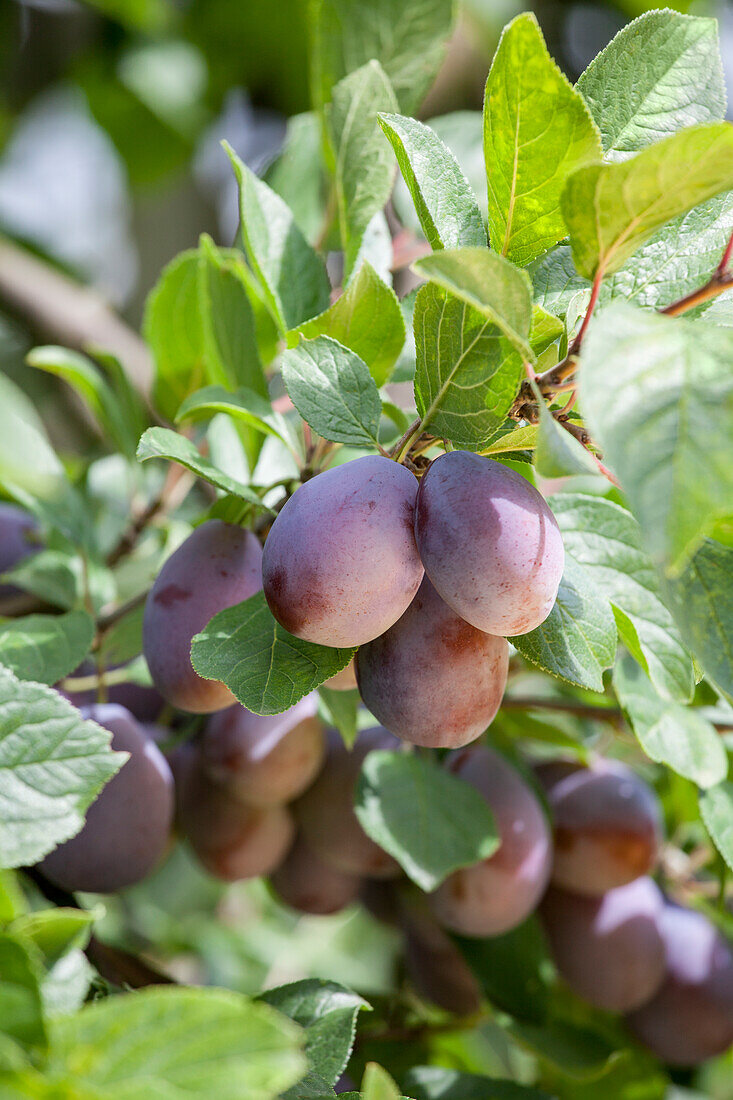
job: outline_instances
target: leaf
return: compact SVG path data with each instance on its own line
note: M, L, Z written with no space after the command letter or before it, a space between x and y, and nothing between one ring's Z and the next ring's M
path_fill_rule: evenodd
M47 966L51 966L72 949L86 946L92 925L103 913L103 907L90 911L60 906L56 908L31 912L18 917L11 926L12 933L23 937L33 943L43 955Z
M405 342L405 324L398 300L393 290L382 281L369 263L365 260L348 284L342 295L323 313L300 326L290 337L301 335L309 340L319 336L328 336L353 351L366 363L377 386L381 387L388 381Z
M311 79L314 104L319 108L329 100L331 88L344 76L373 58L378 60L391 82L401 110L409 115L415 113L436 75L443 58L444 48L452 27L453 7L451 0L371 0L366 7L362 0L314 0L310 12L311 40Z
M395 114L381 114L379 121L394 150L401 172L410 192L424 233L433 250L463 246L486 247L486 231L476 199L456 159L431 128L416 120Z
M562 213L569 232L575 266L580 274L590 279L615 272L661 226L703 202L733 187L733 127L722 122L691 127L643 150L632 158L621 163L589 166L578 169L568 180L561 198Z
M535 16L528 12L516 17L503 31L487 80L484 104L484 150L488 183L489 237L493 250L524 266L565 236L565 226L560 209L561 192L569 175L579 167L601 159L600 136L585 103L549 55Z
M344 278L348 277L353 268L364 233L373 216L384 207L392 189L394 173L393 159L380 131L377 115L381 112L396 111L397 105L389 79L377 60L372 60L346 76L333 87L328 122L335 161L334 183L344 261Z
M174 431L164 428L150 428L145 432L140 441L137 454L139 461L145 461L151 458L165 458L178 463L225 492L241 498L267 511L267 509L255 492L241 482L227 475L202 455L191 441Z
M44 1012L47 1019L72 1013L80 1009L88 994L90 985L95 977L95 971L81 949L73 949L58 959L42 979L41 990Z
M556 421L544 401L540 399L538 403L539 411L539 421L534 464L537 471L543 477L552 478L576 475L599 474L598 467L590 453Z
M246 388L240 388L232 392L220 386L209 386L192 394L183 402L176 415L176 423L186 420L196 420L219 413L225 413L266 435L271 435L281 440L296 457L300 457L302 450L300 440L285 416L273 409L270 401L254 391Z
M583 687L600 692L604 691L602 673L613 664L616 652L617 636L615 621L609 602L597 589L591 578L579 564L566 551L565 568L555 605L544 623L531 632L511 639L513 644L523 657L552 675Z
M528 424L520 427L512 428L499 434L489 446L483 449L479 453L487 455L517 451L532 450L536 446L538 434L538 425Z
M30 615L14 620L0 621L0 664L8 668L21 680L34 680L51 685L62 679L78 667L90 651L96 627L92 618L86 611L71 611L62 615Z
M267 991L259 998L288 1017L305 1030L305 1050L310 1070L319 1075L329 1087L335 1085L346 1066L353 1048L357 1016L364 1009L370 1010L370 1005L355 993L336 982L317 979L306 979ZM298 1092L298 1085L291 1092Z
M664 580L664 592L682 636L707 674L719 688L733 699L733 587L730 580L733 575L733 548L708 539L701 546L679 577Z
M618 504L599 496L559 493L552 496L552 509L561 531L566 549L583 568L599 592L611 601L620 635L625 644L647 673L662 696L682 702L690 701L694 687L691 660L672 617L663 599L659 579L648 555L643 547L641 532L633 516Z
M0 933L0 1019L2 1023L2 1032L25 1046L36 1047L45 1047L47 1040L40 989L41 971L39 961L31 943L24 941L22 937L7 933Z
M301 640L287 633L273 618L261 591L247 600L217 614L202 632L194 637L191 652L194 669L202 676L225 683L245 707L257 714L275 714L285 711L347 665L356 650L330 648Z
M324 222L326 184L321 145L322 136L318 117L315 112L306 112L288 118L284 144L277 158L267 169L264 174L265 181L288 205L301 232L311 243L316 240Z
M130 995L105 999L85 1006L79 1013L54 1020L48 1071L51 1077L73 1076L80 1086L111 1100L135 1100L144 1095L169 1100L215 1097L219 1100L272 1100L303 1074L300 1029L265 1005L253 1002L238 993L210 988L159 987L142 990Z
M121 417L118 398L101 373L87 357L67 348L49 345L35 348L26 356L26 362L31 366L61 378L72 387L92 413L103 433L109 435L119 449L130 457L134 456L136 439L125 419Z
M417 1066L409 1070L405 1079L405 1087L416 1100L551 1100L550 1094L528 1086L517 1084L510 1080L496 1079L434 1066Z
M269 398L257 341L254 316L245 280L243 260L217 249L210 237L204 234L200 240L199 278L198 286L208 378L230 389L242 387L255 392L265 399Z
M494 1007L518 1019L536 1023L544 1022L547 1014L551 984L547 970L548 952L541 924L536 916L531 916L518 926L501 935L483 938L452 937L479 984L483 994Z
M725 118L726 98L716 19L686 16L665 10L647 12L624 27L590 64L578 81L577 89L582 94L601 133L606 160L618 161L674 132L695 124Z
M26 493L43 500L53 499L66 489L67 484L63 467L51 445L42 422L32 402L20 388L3 374L0 378L0 484L13 489L19 488Z
M563 1078L596 1078L606 1067L611 1059L618 1056L617 1043L608 1034L592 1027L559 1017L538 1025L522 1022L511 1023L507 1029L511 1037L529 1048L535 1054L562 1070Z
M713 787L727 777L728 764L725 749L714 727L697 712L670 701L661 699L645 674L630 657L624 656L616 665L613 684L621 705L628 715L633 730L646 754L654 761L666 764L676 772L703 788Z
M528 341L532 319L531 283L527 274L500 256L486 249L474 248L462 248L438 251L415 262L412 267L418 274L464 301L498 327L520 354L533 362L534 356Z
M152 351L155 365L154 394L155 406L166 416L172 418L181 402L191 392L201 385L205 377L203 324L199 305L198 286L199 250L192 249L180 253L164 269L157 283L146 300L143 324L143 334Z
M361 1087L361 1094L362 1100L401 1100L401 1095L390 1075L380 1066L372 1061L366 1065Z
M389 751L372 751L365 760L357 786L355 810L364 831L382 848L395 858L413 881L425 891L435 890L451 872L474 864L492 855L499 843L493 817L487 803L473 787L445 771L431 759Z
M352 351L329 337L321 336L304 342L282 354L280 363L284 384L293 403L303 418L318 434L331 441L371 447L379 446L377 438L381 413L381 403L376 385L365 363Z
M624 303L613 303L594 321L584 343L580 369L580 394L583 413L595 439L622 484L631 509L640 524L651 559L670 574L677 576L708 534L712 534L717 523L733 516L733 332L699 323L642 312Z
M241 229L248 260L260 283L265 300L275 322L283 333L324 310L328 306L329 284L324 264L299 230L290 211L282 199L251 171L225 141L224 147L231 161L239 187Z
M733 870L733 782L723 782L710 788L700 795L700 812L706 827L717 849L722 856L729 868Z
M84 602L86 588L95 610L115 599L116 587L111 571L90 559L85 562L80 555L65 551L45 549L22 560L2 575L3 579L31 593L46 602L68 610Z
M79 711L56 692L43 685L20 681L8 670L0 667L0 867L9 868L36 863L56 846L78 833L83 825L85 812L102 787L119 769L127 758L125 753L114 753L109 749L111 733L91 721L82 719Z
M323 685L318 689L322 706L326 713L326 719L329 725L337 729L347 747L351 747L355 742L358 730L357 718L361 700L357 690L333 690Z

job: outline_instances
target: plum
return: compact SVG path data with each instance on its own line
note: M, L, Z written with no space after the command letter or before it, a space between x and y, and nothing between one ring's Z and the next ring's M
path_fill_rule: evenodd
M547 618L555 601L564 566L564 548L558 525L543 497L524 477L495 460L465 451L453 451L435 458L421 481L415 511L415 534L426 573L442 598L457 614L477 628L493 635L514 636L533 630Z
M360 648L356 657L357 677L361 696L368 709L390 731L404 740L423 746L458 748L477 738L489 725L498 711L506 683L508 664L507 640L480 631L463 620L442 600L426 576L409 608L385 634Z
M273 716L258 716L238 705L219 712L208 719L201 737L200 748L203 765L210 777L224 786L228 791L252 805L261 807L289 802L307 788L320 770L325 755L325 741L323 728L317 716L317 695L311 694L284 713Z
M475 937L495 936L510 930L525 920L538 904L548 882L551 867L552 849L550 830L537 797L515 769L501 755L480 744L449 754L444 763L448 770L477 789L487 802L494 816L500 844L493 855L473 866L455 871L431 896L432 908L439 921L449 929L463 935Z
M733 1044L733 952L729 944L704 915L668 904L658 922L665 949L666 968L663 982L657 993L645 1004L626 1017L632 1033L660 1059L674 1066L691 1066L724 1052Z
M310 848L302 837L298 837L284 861L270 877L271 886L284 903L301 912L314 915L328 915L338 912L357 899L362 880L357 876L346 874L320 859Z
M378 636L394 623L407 608L421 581L424 570L416 548L413 527L417 480L405 467L382 456L366 456L326 471L301 486L278 515L267 538L263 560L263 588L273 615L287 631L305 640L334 647L355 647Z
M168 848L173 823L174 803L173 777L169 765L158 748L128 711L116 704L101 704L82 711L84 717L92 719L112 732L112 749L131 754L118 773L107 783L89 809L81 832L52 851L40 864L40 869L47 878L61 888L73 892L113 893L144 879L162 857Z
M145 608L143 627L143 649L153 681L160 692L173 706L194 713L209 713L231 705L235 700L229 689L221 682L200 678L192 667L190 653L192 637L202 630L217 612L247 599L261 588L261 569L262 551L258 540L251 531L216 520L209 520L196 529L165 562L148 596Z
M550 785L547 794L554 825L555 852L552 879L555 884L573 892L590 895L601 895L648 873L655 864L661 839L661 815L654 792L630 768L616 761L597 761L592 767L579 769Z
M399 743L390 733L380 727L361 731L352 749L347 749L339 733L330 729L327 734L327 752L324 766L315 783L292 805L304 840L323 861L345 873L357 876L391 877L401 873L398 864L364 833L354 811L354 798L357 781L365 756L374 749L395 749Z
M32 541L34 533L38 530L36 520L21 508L11 503L0 502L0 574L10 569L26 557L41 548ZM6 584L0 584L0 598L6 598L19 592L16 586Z
M613 1012L628 1012L649 1000L661 985L664 976L665 952L658 922L664 908L664 898L650 877L641 877L598 898L574 894L555 888L550 889L543 900L540 911L558 970L573 991L598 1008Z

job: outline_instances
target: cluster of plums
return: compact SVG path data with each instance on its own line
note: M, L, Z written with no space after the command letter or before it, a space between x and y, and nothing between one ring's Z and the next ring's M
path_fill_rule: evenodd
M150 593L144 621L144 649L153 680L168 701L185 710L206 713L227 706L233 699L225 685L198 677L190 663L190 640L219 611L263 589L273 615L288 632L307 641L338 648L358 647L354 666L360 692L369 711L392 733L414 744L457 748L477 738L490 724L500 705L506 682L509 652L506 637L526 633L542 623L554 606L565 556L559 529L544 499L526 479L498 462L462 450L437 457L420 481L403 466L381 455L364 457L330 469L302 485L286 503L272 525L263 551L251 532L213 520L201 525L165 563Z
M563 762L540 764L528 778L484 742L447 753L441 765L481 793L493 813L500 843L492 857L451 874L435 892L417 899L394 860L364 833L353 809L356 784L366 755L375 749L396 749L400 742L381 726L362 731L350 751L335 731L323 731L311 696L275 719L255 716L236 705L210 717L196 739L178 746L167 761L156 744L157 727L144 727L118 704L97 705L84 712L113 731L113 748L129 752L129 760L92 805L83 831L50 854L40 866L48 878L65 889L109 893L143 879L167 850L174 826L209 873L229 882L266 875L280 901L303 913L326 915L359 900L376 916L399 926L405 937L405 966L416 989L451 1012L469 1012L480 1003L479 988L447 932L467 937L492 937L510 931L538 909L557 970L570 988L599 1009L624 1014L634 1035L667 1063L690 1066L725 1050L733 1043L733 952L706 917L666 901L651 876L661 840L660 812L653 793L635 773L619 762L598 760L589 766Z

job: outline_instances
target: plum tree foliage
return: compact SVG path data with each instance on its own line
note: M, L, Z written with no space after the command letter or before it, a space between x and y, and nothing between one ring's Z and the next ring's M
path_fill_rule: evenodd
M733 787L728 779L733 713L733 130L727 121L715 21L665 10L643 14L618 34L573 87L550 56L534 16L521 14L505 28L488 75L483 112L423 122L408 117L434 76L452 24L450 0L320 0L308 5L313 110L290 121L283 152L262 179L226 145L239 192L240 226L233 248L203 239L165 268L147 304L144 328L156 370L150 402L105 349L35 348L29 364L61 377L86 404L106 451L62 463L22 389L7 379L0 415L0 783L0 1095L325 1100L340 1091L365 1100L457 1100L495 1096L665 1100L673 1083L718 1098L733 1044ZM290 950L263 967L277 925ZM241 954L258 967L256 982L240 975ZM110 919L87 894L105 894ZM487 181L473 186L481 152Z

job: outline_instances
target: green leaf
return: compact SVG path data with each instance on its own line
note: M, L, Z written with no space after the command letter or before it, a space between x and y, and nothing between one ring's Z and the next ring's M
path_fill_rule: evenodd
M326 207L326 184L322 153L322 138L319 120L315 112L307 112L288 118L285 139L281 152L264 174L265 181L286 203L290 209L297 225L307 240L313 243L317 238L324 222Z
M501 432L488 447L481 450L480 454L489 455L535 449L539 430L537 425L528 424Z
M733 871L733 782L723 782L705 791L700 797L700 812L706 827L717 849L724 859L729 868Z
M442 250L415 262L413 269L421 276L459 298L496 325L521 355L533 362L535 358L528 341L532 320L531 284L527 274L497 254L486 249L474 248Z
M0 869L0 924L6 924L27 912L28 906L16 874L11 871Z
M492 814L485 800L473 787L445 771L434 761L419 756L387 751L375 751L368 754L361 771L356 794L356 814L365 832L381 847L397 860L411 879L426 892L436 889L452 871L474 864L492 855L499 843Z
M303 1074L300 1030L268 1006L250 1001L238 993L212 988L148 988L127 996L109 998L88 1005L74 1015L60 1018L53 1022L51 1052L47 1071L52 1079L73 1075L74 1080L97 1095L122 1100L136 1100L142 1096L173 1100L215 1097L219 1100L273 1100Z
M664 592L682 636L707 674L719 688L733 699L733 587L730 580L733 575L733 548L708 539L702 545L678 578L664 580Z
M79 610L57 616L40 614L26 616L19 619L0 621L0 663L9 669L21 680L32 680L51 685L57 682L77 668L90 651L95 631L94 621L87 612Z
M248 260L260 283L265 300L275 322L283 333L324 310L328 306L329 284L324 265L298 228L291 212L282 199L251 171L225 141L224 147L229 156L239 187L241 230Z
M138 447L137 457L141 462L153 458L165 458L181 465L225 492L241 498L258 507L267 510L255 492L241 482L227 475L200 453L193 442L172 430L164 428L150 428L143 434Z
M317 979L306 979L269 990L259 998L288 1017L305 1030L305 1050L310 1070L324 1080L329 1087L335 1085L346 1066L353 1048L357 1016L362 1009L370 1009L370 1005L355 993L336 982ZM297 1085L291 1092L295 1100L299 1089Z
M193 667L202 676L225 683L245 707L257 714L275 714L285 711L347 665L356 650L330 648L301 640L289 634L273 618L261 591L247 600L217 614L202 632L194 637L191 650Z
M22 560L2 575L4 579L48 603L68 610L83 603L88 592L95 610L114 599L116 595L116 585L110 570L89 558L85 563L82 556L66 551L45 549Z
M373 216L384 207L392 190L394 171L393 159L379 127L377 114L396 110L397 104L388 78L376 59L370 61L341 80L333 88L328 120L335 161L334 181L342 247L344 251L344 276L345 280L353 268L364 233Z
M35 348L28 354L26 361L31 366L61 378L73 388L92 413L104 434L109 436L118 448L130 457L134 456L136 440L125 419L121 417L118 398L101 373L87 357L67 348L49 345Z
M528 1086L517 1084L509 1080L490 1078L435 1066L419 1066L409 1070L405 1080L405 1087L416 1100L551 1100L550 1094Z
M398 300L393 290L382 281L369 263L365 261L348 284L342 295L322 314L305 323L287 336L297 339L297 333L309 340L319 336L328 336L353 351L366 363L377 386L381 387L388 381L405 342L405 324Z
M378 60L391 82L401 110L409 115L415 113L436 75L443 58L444 47L451 30L453 13L452 0L371 0L367 6L360 0L314 0L310 10L311 42L311 80L314 105L319 108L330 99L331 88L344 76L373 58Z
M0 866L8 868L36 863L53 848L78 833L83 825L85 812L102 787L119 769L127 758L125 753L114 753L109 749L111 733L91 721L82 719L79 711L56 692L43 685L18 680L9 670L0 667Z
M621 704L628 716L634 732L646 754L654 761L666 764L676 772L703 788L715 786L726 778L728 767L726 752L719 735L709 722L693 710L659 697L647 676L630 657L625 656L617 663L614 673L614 688Z
M536 629L526 634L512 638L512 642L523 657L552 675L583 687L603 692L602 672L613 664L616 652L617 634L613 613L606 597L600 593L592 579L570 554L566 553L564 573L560 585L556 602L547 619Z
M552 478L576 475L599 474L598 467L590 453L556 421L544 401L540 399L538 403L539 411L539 421L534 462L537 472L543 477Z
M182 252L165 267L156 285L147 297L142 330L153 354L155 367L154 392L155 405L165 416L172 418L181 402L191 392L199 387L205 379L204 334L199 302L198 278L199 252L193 249Z
M429 126L410 118L393 114L382 114L379 121L393 148L402 174L412 197L422 229L433 250L463 246L486 246L486 231L476 199L455 157Z
M580 370L580 394L583 413L595 439L618 476L641 528L653 561L672 575L678 574L716 524L733 516L733 332L699 323L642 312L624 303L613 303L594 321L584 344Z
M32 942L43 955L47 966L51 966L70 950L86 946L92 925L105 912L101 906L91 911L58 906L58 908L30 912L19 917L13 922L10 931Z
M45 501L53 499L66 490L67 484L63 467L49 440L42 422L32 402L21 389L2 373L0 377L0 484L11 490L17 488L34 497Z
M733 126L720 122L691 127L643 150L632 158L621 163L589 166L578 169L568 180L562 195L562 212L569 231L575 265L580 274L592 280L597 274L607 275L619 270L630 256L661 226L703 202L733 187Z
M47 1019L62 1015L67 1015L80 1009L88 994L90 985L95 977L95 971L81 949L72 949L57 960L43 977L41 985L41 992L44 1010Z
M208 378L232 390L241 387L254 391L266 400L268 393L257 342L254 316L247 287L244 262L230 250L228 254L216 248L211 238L203 234L200 243L199 276L199 302L201 311Z
M533 915L515 928L498 936L482 938L452 937L479 984L483 994L494 1007L518 1019L539 1024L546 1018L551 984L547 970L548 951L541 925L537 917Z
M347 747L351 747L355 742L358 730L357 718L361 700L357 690L334 690L322 685L319 690L322 707L326 713L326 719L329 725L335 727L339 732Z
M302 447L297 435L285 416L275 411L268 399L249 389L241 388L231 392L220 386L209 386L192 394L183 402L176 415L177 424L185 420L196 420L219 413L225 413L264 434L276 437L297 457L301 457Z
M44 1047L47 1040L40 989L40 963L32 944L21 937L10 933L0 933L0 1020L2 1024L2 1032L26 1046Z
M560 1017L543 1022L541 1026L523 1022L511 1023L508 1029L510 1035L542 1059L548 1061L563 1071L563 1082L568 1078L594 1078L605 1069L611 1058L618 1057L617 1043L607 1033L574 1021Z
M401 1100L401 1094L390 1075L380 1066L373 1062L366 1065L361 1087L362 1100Z
M526 12L513 20L503 31L487 81L484 104L484 149L488 182L489 236L492 248L524 266L565 236L565 226L560 209L561 192L570 173L601 158L600 136L585 103L549 55L535 16Z
M613 606L619 633L626 646L643 667L662 696L682 702L690 701L694 686L691 660L668 608L663 601L659 579L650 559L643 547L641 532L633 516L618 504L599 496L559 493L552 497L552 508L562 533L566 549L584 569L598 590Z
M718 38L718 25L715 19L688 16L666 10L647 12L623 28L582 74L577 84L601 133L606 160L618 161L682 128L726 117L726 95Z
M381 411L381 402L376 384L364 362L352 351L329 337L319 336L285 352L280 362L284 384L294 405L303 418L318 434L331 441L370 447L376 447Z

